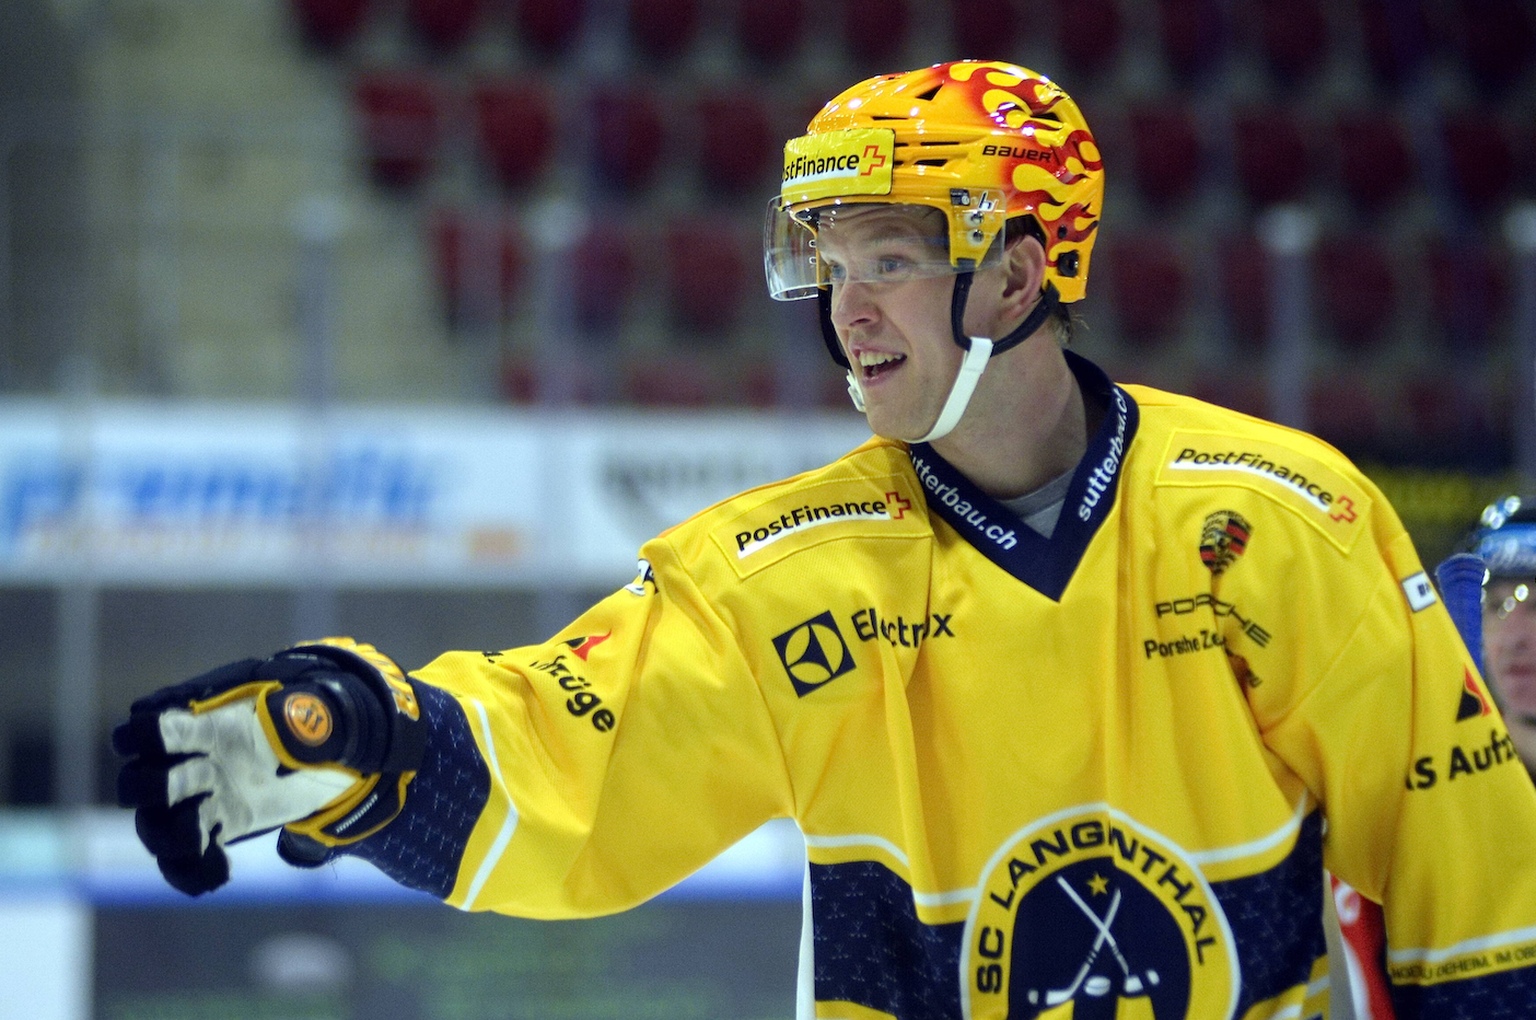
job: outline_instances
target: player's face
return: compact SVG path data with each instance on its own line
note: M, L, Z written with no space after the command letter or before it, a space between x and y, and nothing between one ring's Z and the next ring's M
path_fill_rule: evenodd
M836 218L824 218L817 236L818 251L832 277L831 318L844 350L861 384L870 427L877 435L908 440L922 436L935 424L964 355L952 340L950 310L955 278L944 254L943 271L935 271L936 252L944 252L946 219L935 210L909 206L872 204L839 208Z
M1536 767L1536 578L1529 581L1492 579L1485 589L1484 612L1484 653L1490 681L1498 696L1516 746L1529 767Z

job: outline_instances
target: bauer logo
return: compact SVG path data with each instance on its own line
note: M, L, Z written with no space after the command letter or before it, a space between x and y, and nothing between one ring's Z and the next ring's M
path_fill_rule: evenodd
M1202 874L1182 850L1118 814L1086 807L1067 810L1019 832L997 851L982 876L980 896L966 924L962 954L962 1015L967 1018L1148 1017L1177 1020L1235 1015L1239 985L1232 935L1224 914Z
M799 697L803 697L834 679L851 671L854 667L853 656L830 611L826 611L773 638L772 643Z
M790 140L785 147L781 195L785 202L803 202L838 196L887 194L891 191L894 154L894 130L887 128L872 129L852 129L809 135Z

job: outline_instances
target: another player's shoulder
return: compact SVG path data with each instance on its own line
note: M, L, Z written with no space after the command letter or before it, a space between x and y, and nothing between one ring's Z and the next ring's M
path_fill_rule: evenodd
M927 513L905 445L875 437L832 463L786 479L747 490L705 510L660 536L690 561L717 553L741 568L775 561L804 549L841 539L913 537L929 534Z
M1138 403L1140 417L1133 471L1142 486L1155 490L1244 489L1267 502L1284 508L1347 551L1359 534L1371 527L1373 511L1386 506L1375 486L1338 450L1313 435L1199 400L1133 384L1125 388Z

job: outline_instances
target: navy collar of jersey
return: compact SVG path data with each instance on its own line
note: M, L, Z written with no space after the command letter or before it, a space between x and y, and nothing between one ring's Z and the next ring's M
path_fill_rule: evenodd
M1068 487L1054 535L1048 540L1026 525L1004 505L987 495L925 443L910 444L909 451L928 507L1003 570L1052 600L1058 602L1087 547L1114 504L1125 453L1137 429L1139 414L1135 401L1096 365L1068 350L1063 353L1085 396L1097 396L1107 409L1104 420L1090 441Z

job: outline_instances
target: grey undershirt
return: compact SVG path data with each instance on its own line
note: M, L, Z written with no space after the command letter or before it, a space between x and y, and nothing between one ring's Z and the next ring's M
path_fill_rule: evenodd
M1046 539L1051 538L1063 507L1065 497L1075 470L1075 466L1038 489L1015 498L1000 500L1002 504L1011 510L1026 525Z

